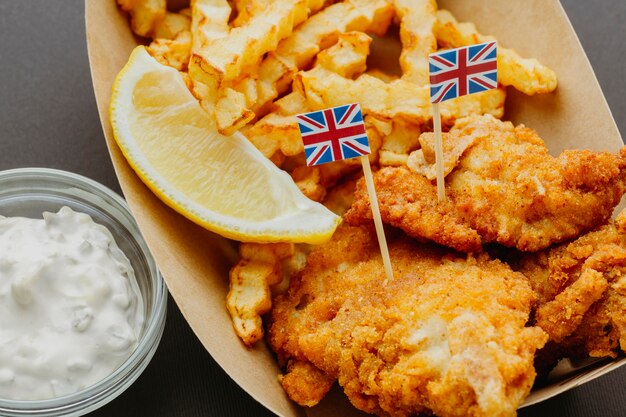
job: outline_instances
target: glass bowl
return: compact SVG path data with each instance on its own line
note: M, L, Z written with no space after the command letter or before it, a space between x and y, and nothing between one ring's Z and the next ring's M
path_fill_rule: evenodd
M167 289L154 260L125 201L117 194L108 188L88 178L72 173L58 170L39 168L24 168L0 172L0 215L41 218L44 211L56 212L65 205L76 211L88 214L98 223L107 227L133 266L144 304L144 325L135 351L119 368L106 378L91 386L72 394L48 400L28 401L0 400L0 415L9 417L20 416L80 416L96 409L116 398L135 381L147 366L156 351L164 330L167 301Z

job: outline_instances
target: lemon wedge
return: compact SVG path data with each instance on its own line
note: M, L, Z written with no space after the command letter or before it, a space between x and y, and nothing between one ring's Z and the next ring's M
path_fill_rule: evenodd
M287 173L278 168L266 158L240 133L227 137L218 133L212 120L186 87L178 71L159 63L151 57L142 45L135 49L114 83L110 111L114 136L127 160L140 178L162 201L190 220L223 236L241 241L260 242L300 242L316 244L328 241L341 219L321 205L304 196Z

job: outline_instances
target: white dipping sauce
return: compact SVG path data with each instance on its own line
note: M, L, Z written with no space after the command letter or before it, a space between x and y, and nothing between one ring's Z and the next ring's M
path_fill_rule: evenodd
M57 213L43 213L43 219L11 218L0 216L0 398L15 400L41 400L67 395L94 384L112 373L131 355L137 344L143 324L143 303L131 264L105 227L94 222L89 215L75 212L66 206Z

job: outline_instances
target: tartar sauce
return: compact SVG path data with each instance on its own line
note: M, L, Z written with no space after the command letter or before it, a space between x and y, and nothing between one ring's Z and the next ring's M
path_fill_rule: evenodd
M43 213L43 219L0 216L0 398L12 400L42 400L70 394L93 384L109 375L127 359L136 347L143 325L143 303L131 264L106 227L95 223L89 215L75 212L66 206L57 213Z

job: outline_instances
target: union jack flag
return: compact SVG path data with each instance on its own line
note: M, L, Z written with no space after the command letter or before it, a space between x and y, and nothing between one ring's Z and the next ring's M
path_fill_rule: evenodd
M442 51L429 55L430 85L430 103L437 103L461 96L497 88L497 49L496 40L485 43Z
M359 103L356 103L298 115L296 117L303 141L307 165L310 166L367 155L371 153L362 115Z

